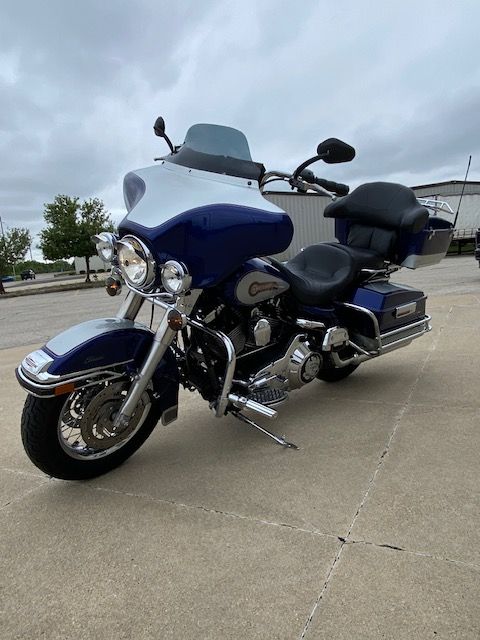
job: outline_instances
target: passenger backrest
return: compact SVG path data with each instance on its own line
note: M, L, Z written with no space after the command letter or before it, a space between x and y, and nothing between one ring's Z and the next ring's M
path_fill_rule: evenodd
M369 250L389 260L393 260L393 255L397 242L397 234L394 230L368 226L359 224L350 224L346 245Z
M324 217L336 219L336 234L341 243L372 251L394 263L398 258L402 236L406 234L416 234L423 230L428 222L428 210L418 202L413 191L407 187L395 183L376 182L361 185L345 197L339 198L326 207Z

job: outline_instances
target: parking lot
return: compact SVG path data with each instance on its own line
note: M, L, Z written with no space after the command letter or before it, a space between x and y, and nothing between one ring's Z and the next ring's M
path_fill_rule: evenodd
M480 589L479 364L480 269L472 256L446 259L437 266L413 272L402 271L394 280L426 289L434 331L406 348L363 365L351 377L335 385L315 382L292 394L272 428L300 446L300 451L285 450L230 417L218 421L199 397L182 392L179 420L167 427L159 426L139 452L120 468L103 477L84 483L69 483L48 478L32 466L22 450L19 434L20 415L25 395L15 381L13 370L30 348L41 344L51 335L81 320L114 314L120 301L97 289L38 295L0 300L0 421L2 428L0 503L0 637L7 639L241 639L296 640L456 638L477 640L480 636Z

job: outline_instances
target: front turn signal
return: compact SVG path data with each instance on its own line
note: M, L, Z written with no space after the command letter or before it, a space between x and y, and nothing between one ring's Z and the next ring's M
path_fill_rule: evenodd
M106 290L109 295L113 297L121 293L122 285L120 279L116 278L110 275L106 280Z

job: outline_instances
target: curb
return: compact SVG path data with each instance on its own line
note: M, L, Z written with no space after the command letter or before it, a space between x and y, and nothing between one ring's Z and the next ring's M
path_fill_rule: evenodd
M32 290L23 290L15 292L7 293L0 295L0 300L18 297L41 294L54 293L64 291L68 291L103 287L106 285L102 279L98 281L89 283L82 282L80 283L68 283L55 285L53 286L40 288Z

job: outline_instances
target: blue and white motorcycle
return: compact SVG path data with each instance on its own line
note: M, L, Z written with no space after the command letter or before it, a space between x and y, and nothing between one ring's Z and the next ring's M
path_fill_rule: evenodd
M405 346L431 330L425 309L426 297L422 291L390 283L390 275L401 267L415 268L438 262L445 254L452 235L452 224L430 213L406 186L380 182L364 184L348 195L348 186L317 178L307 167L314 162L339 163L354 159L354 148L334 138L319 144L316 155L300 165L292 174L276 171L266 172L263 165L252 161L247 140L240 131L224 126L200 124L190 127L183 145L174 147L165 132L164 120L158 117L154 130L168 142L171 152L153 166L131 172L124 178L124 196L128 213L118 227L118 235L102 233L95 237L99 255L114 265L106 289L112 296L121 291L122 279L129 290L115 317L85 322L66 330L26 357L17 370L18 381L28 394L22 417L21 431L25 450L35 465L51 476L73 480L93 477L117 467L139 448L159 422L165 425L177 419L179 385L199 392L217 418L230 414L286 447L297 447L256 422L277 417L276 408L292 391L317 380L336 382L348 377L361 363ZM289 215L263 197L261 192L275 179L300 192L315 192L332 198L323 215L335 219L337 241L310 245L286 263L271 257L288 249L294 230ZM156 331L135 320L145 301L157 308L160 315Z

